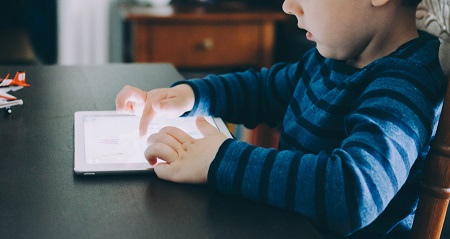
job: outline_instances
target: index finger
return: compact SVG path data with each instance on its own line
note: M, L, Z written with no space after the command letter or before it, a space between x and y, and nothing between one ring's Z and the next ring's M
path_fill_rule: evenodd
M151 122L154 118L156 114L156 112L150 107L145 106L140 120L139 129L140 136L144 136L147 133L148 127Z
M155 89L145 93L145 96L142 97L146 100L145 101L144 108L143 109L139 127L139 131L141 136L145 135L147 133L148 127L152 120L153 120L157 113L153 108L153 103L161 100L167 97L167 89L163 88L159 89Z

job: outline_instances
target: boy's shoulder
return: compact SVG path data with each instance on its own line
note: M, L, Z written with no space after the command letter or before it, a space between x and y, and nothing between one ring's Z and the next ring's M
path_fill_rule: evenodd
M375 82L379 79L382 81L385 79L402 79L416 86L423 86L432 92L437 92L435 93L441 95L441 90L446 88L447 80L439 62L439 52L440 42L438 38L426 32L420 32L420 36L402 45L394 52L371 63L363 70L360 78Z
M412 75L417 74L416 77L426 77L427 75L437 79L445 79L445 77L439 62L439 52L440 42L438 38L428 33L419 30L419 37L412 40L402 45L394 52L373 62L366 67L367 70L373 73L380 72L389 72L393 71L402 72L408 72L408 75Z
M401 46L395 51L388 55L370 64L390 64L397 63L393 65L401 64L405 64L412 67L422 66L427 68L431 65L432 66L439 65L439 50L440 42L438 38L428 33L423 31L419 31L419 37L412 40L406 43Z

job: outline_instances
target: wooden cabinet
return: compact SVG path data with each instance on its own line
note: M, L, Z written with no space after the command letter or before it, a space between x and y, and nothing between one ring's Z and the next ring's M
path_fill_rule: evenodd
M174 5L162 8L155 8L134 4L120 5L121 15L128 27L127 41L126 42L128 61L135 62L169 62L180 68L200 68L266 66L272 65L276 21L285 20L286 16L281 9L272 9L252 7L244 5L238 6L194 6Z

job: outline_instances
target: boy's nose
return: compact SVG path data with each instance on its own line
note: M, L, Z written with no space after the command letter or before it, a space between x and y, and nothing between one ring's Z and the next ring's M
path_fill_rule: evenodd
M302 15L304 14L303 9L298 1L290 0L285 0L282 6L283 11L288 14L293 15Z

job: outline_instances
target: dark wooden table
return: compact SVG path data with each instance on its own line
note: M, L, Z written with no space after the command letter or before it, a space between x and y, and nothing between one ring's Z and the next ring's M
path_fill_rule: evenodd
M0 75L13 74L18 70L25 70L30 87L12 93L24 101L24 105L13 108L12 115L0 114L0 238L319 238L317 232L302 216L265 205L212 191L207 186L176 184L160 180L152 173L138 175L78 176L73 173L74 137L73 116L75 111L88 110L115 110L115 95L126 83L147 90L159 87L166 87L183 77L169 64L114 64L102 66L50 66L0 67Z

